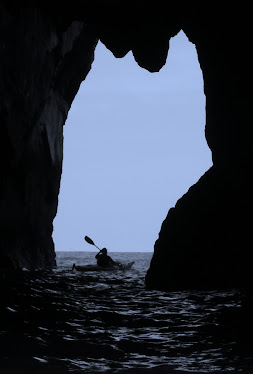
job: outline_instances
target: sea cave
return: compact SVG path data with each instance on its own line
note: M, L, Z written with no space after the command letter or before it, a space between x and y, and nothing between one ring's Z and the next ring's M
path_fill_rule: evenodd
M104 23L95 6L90 4L85 7L74 3L71 7L51 7L46 3L40 6L12 5L2 1L0 6L1 28L1 89L0 119L2 132L1 143L0 228L1 232L0 251L1 268L51 268L56 266L54 244L52 238L53 223L57 210L63 155L63 128L68 112L82 82L90 71L94 56L94 51L99 40L118 58L132 51L137 64L151 72L158 72L166 62L170 39L183 30L190 42L194 43L203 75L206 100L206 117L205 134L207 143L212 153L213 166L178 201L169 211L161 227L159 237L154 246L154 253L146 278L146 286L151 289L217 288L247 286L251 283L250 251L252 198L251 185L252 147L251 142L252 135L250 98L252 77L249 51L251 32L250 11L230 5L229 9L217 11L213 9L207 14L204 7L191 8L189 5L180 10L175 4L169 11L157 3L155 9L150 10L137 5L123 9L101 5L101 12L108 21ZM147 23L140 23L144 16Z

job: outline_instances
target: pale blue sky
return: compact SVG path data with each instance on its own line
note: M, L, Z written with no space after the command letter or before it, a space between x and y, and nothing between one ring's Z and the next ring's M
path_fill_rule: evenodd
M153 246L168 211L176 202L199 178L211 165L211 153L204 138L205 115L205 97L203 91L203 80L194 46L181 31L177 36L172 39L166 65L157 73L151 73L139 67L130 52L122 59L116 59L113 55L102 43L98 44L92 69L83 83L72 105L64 130L64 159L58 213L54 221L54 237L56 251L65 250L87 251L96 249L83 241L84 234L90 236L99 247L107 247L109 251L153 251Z

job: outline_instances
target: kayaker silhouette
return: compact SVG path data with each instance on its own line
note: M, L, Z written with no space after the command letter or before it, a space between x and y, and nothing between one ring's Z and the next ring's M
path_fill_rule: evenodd
M74 262L72 269L72 270L83 271L88 271L108 269L108 268L112 270L130 270L135 262L134 261L124 264L122 264L118 262L113 261L111 257L107 255L107 249L105 248L101 249L95 245L95 244L92 239L87 236L84 237L84 238L86 242L96 247L99 251L95 257L97 260L97 265L90 265L76 266Z
M115 261L113 261L111 257L107 255L107 250L108 249L104 248L103 249L99 251L95 257L97 260L97 264L99 267L103 267L103 268L107 267L111 267L116 264Z

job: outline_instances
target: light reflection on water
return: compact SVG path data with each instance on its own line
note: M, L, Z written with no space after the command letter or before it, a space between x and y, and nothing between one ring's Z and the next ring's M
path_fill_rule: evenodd
M66 253L62 252L57 254L59 267L51 272L24 272L17 280L2 274L2 281L8 282L11 292L6 293L1 306L2 319L0 340L3 356L0 365L1 373L22 363L22 367L48 373L50 369L54 373L76 372L93 373L190 373L253 373L252 320L252 299L243 290L215 291L191 291L179 292L147 291L144 286L145 273L149 265L151 254L135 253L111 253L113 258L122 262L136 261L133 268L129 271L99 272L80 273L71 271L73 261L77 264L94 263L94 253Z

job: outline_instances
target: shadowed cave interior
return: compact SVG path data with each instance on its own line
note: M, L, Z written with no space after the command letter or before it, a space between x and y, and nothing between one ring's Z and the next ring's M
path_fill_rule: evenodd
M131 49L137 64L152 72L160 70L166 61L169 45L169 39L182 30L196 47L204 81L204 90L206 97L206 140L212 152L213 166L189 190L168 213L162 225L146 280L147 288L171 289L213 287L237 287L251 284L250 250L248 244L251 239L251 221L248 216L252 209L251 177L252 161L251 90L252 80L252 64L247 54L250 43L250 22L247 10L231 8L214 13L215 28L210 13L207 18L203 8L172 11L167 19L159 12L161 22L157 24L142 24L135 15L130 31L128 22L113 23L109 16L107 24L91 22L94 14L90 8L85 13L75 5L70 9L61 8L60 13L46 7L16 8L3 2L0 7L1 35L1 92L0 117L2 132L0 148L2 177L0 206L1 240L0 245L1 267L28 268L54 267L55 263L54 244L52 240L52 223L56 214L61 173L63 152L62 129L72 102L80 86L90 69L98 39L117 57L122 57ZM242 26L237 20L245 20Z

